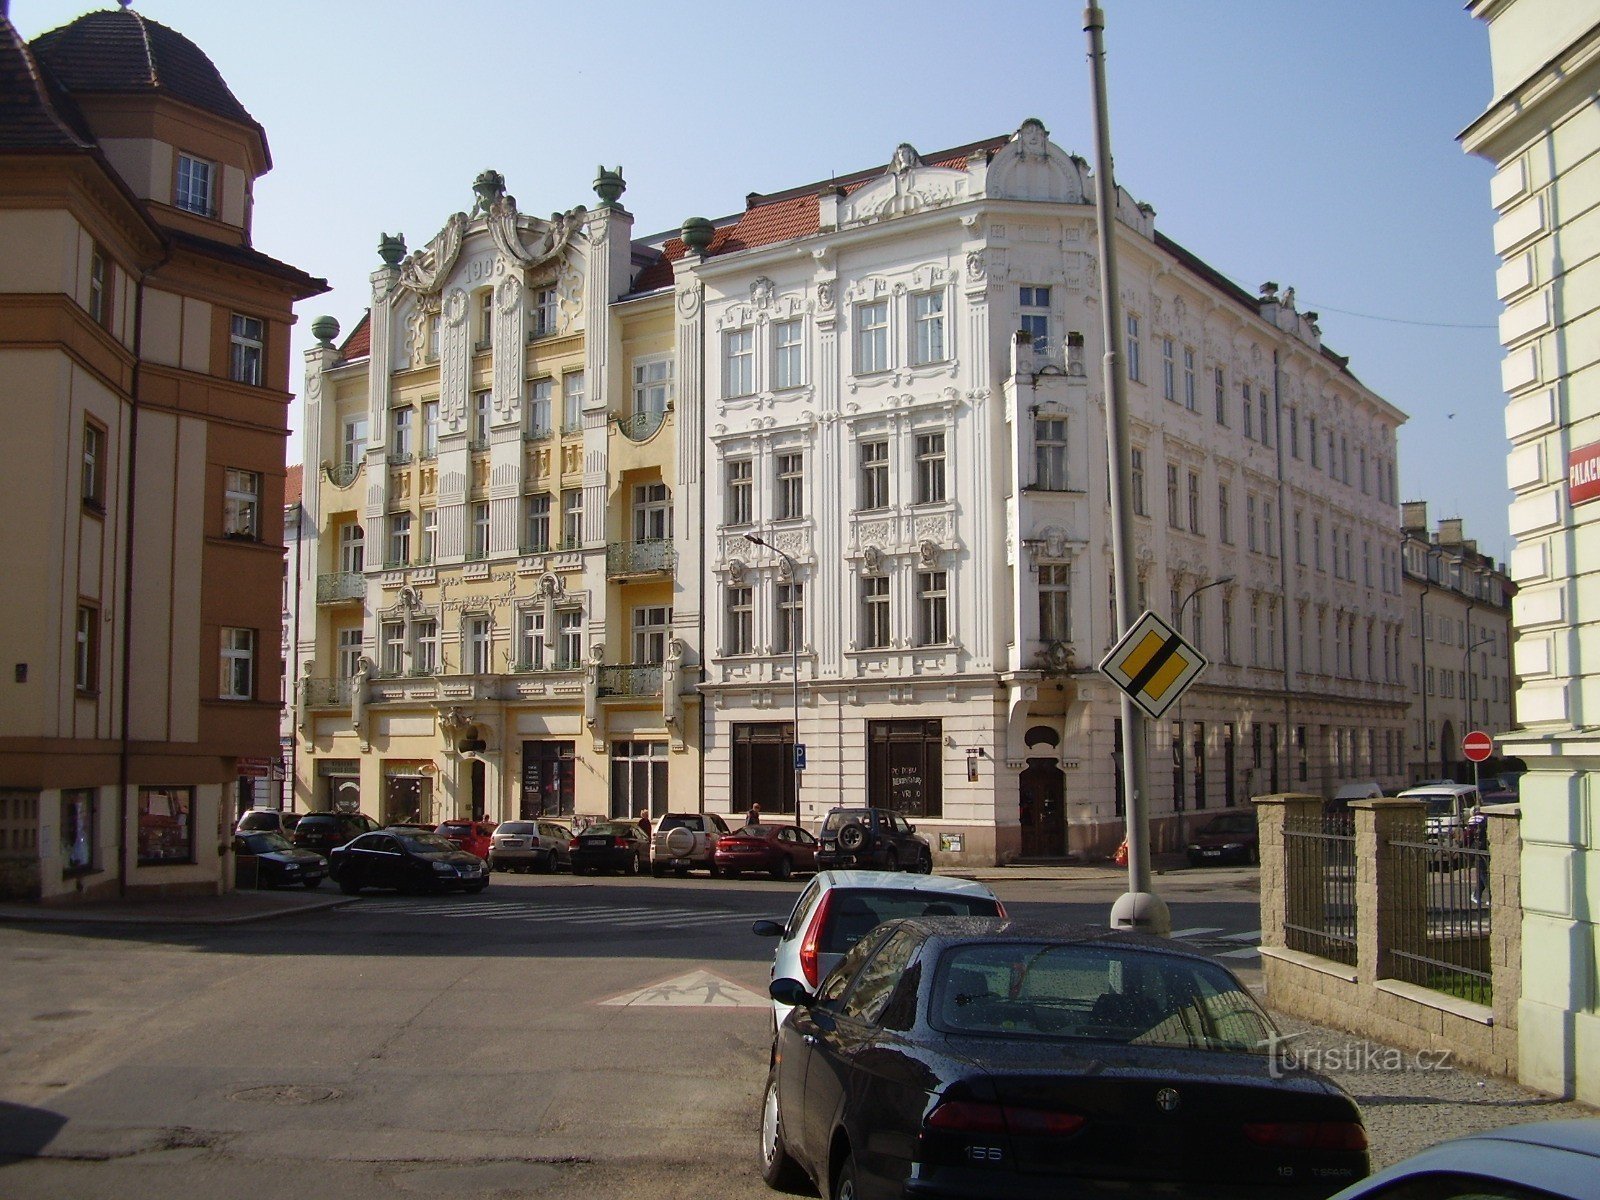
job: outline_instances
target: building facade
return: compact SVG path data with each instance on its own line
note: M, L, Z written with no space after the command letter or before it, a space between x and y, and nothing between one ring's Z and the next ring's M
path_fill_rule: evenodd
M656 813L700 804L698 712L690 666L697 662L697 478L682 468L672 295L633 295L632 218L620 204L621 172L601 171L598 205L542 220L522 214L495 171L477 178L473 212L453 214L425 248L407 255L403 238L385 236L368 314L340 348L331 317L313 324L322 343L308 354L305 513L315 540L301 563L299 585L316 616L302 620L295 711L295 803L302 808L357 807L384 821Z
M796 812L791 748L805 747L797 810L810 823L841 799L899 808L927 834L943 862L1107 854L1122 836L1118 694L1095 667L1114 640L1106 450L1100 356L1092 181L1085 161L1061 151L1031 119L1014 134L924 157L902 144L885 167L750 200L746 212L719 221L689 220L638 284L673 287L684 376L702 380L705 466L705 803L738 814L752 801ZM1346 778L1403 779L1406 694L1401 667L1404 614L1396 530L1395 432L1404 415L1359 382L1286 289L1247 294L1155 229L1153 209L1122 193L1117 214L1133 439L1132 480L1140 603L1181 624L1212 662L1201 683L1151 738L1152 766L1156 846L1175 846L1192 818L1270 790L1330 790Z
M1550 0L1475 0L1469 9L1488 25L1493 85L1490 106L1461 136L1466 149L1498 167L1491 183L1498 294L1506 306L1500 320L1509 454L1511 574L1519 590L1515 601L1517 716L1523 728L1502 742L1530 767L1521 784L1523 993L1519 1013L1520 1078L1534 1086L1600 1104L1600 860L1600 630L1594 588L1600 556L1600 512L1585 488L1600 445L1600 376L1594 347L1600 287L1594 236L1599 188L1592 179L1600 138L1600 31L1592 7Z
M7 669L0 701L0 882L7 893L54 901L142 891L220 891L232 886L228 844L242 759L276 755L279 685L281 526L292 305L326 286L251 247L252 184L272 165L265 135L196 45L129 8L92 13L27 44L0 15L0 314L0 367L15 428L28 433L6 462L0 560L29 567L0 573Z
M1406 609L1404 677L1412 699L1407 734L1409 781L1446 778L1470 783L1475 771L1462 752L1462 738L1471 731L1483 731L1498 739L1514 728L1511 604L1515 591L1501 564L1478 552L1475 542L1464 537L1460 518L1444 519L1430 532L1426 502L1407 502L1402 505L1402 562ZM1480 765L1480 772L1499 772L1503 756L1499 754Z

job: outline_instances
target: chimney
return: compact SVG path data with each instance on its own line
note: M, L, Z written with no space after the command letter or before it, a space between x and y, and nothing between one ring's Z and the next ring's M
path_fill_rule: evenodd
M1459 517L1440 519L1438 527L1438 541L1442 546L1459 547L1463 545L1463 520Z
M1426 541L1428 521L1426 501L1408 501L1402 503L1402 531L1408 535L1414 535Z

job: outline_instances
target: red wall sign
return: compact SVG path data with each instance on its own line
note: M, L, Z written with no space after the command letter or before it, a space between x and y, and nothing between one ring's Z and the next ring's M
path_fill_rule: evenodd
M1569 451L1568 476L1569 488L1568 493L1569 505L1576 505L1600 498L1600 442Z

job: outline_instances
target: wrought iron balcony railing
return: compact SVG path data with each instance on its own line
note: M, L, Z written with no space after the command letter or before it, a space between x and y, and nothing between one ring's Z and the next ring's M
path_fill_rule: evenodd
M612 577L664 573L672 573L676 564L676 553L671 543L665 539L607 544L607 574Z
M348 678L313 678L305 681L307 703L313 706L349 705L352 689L352 680Z
M334 464L324 464L324 473L331 484L341 488L349 486L354 480L362 464L359 460Z
M620 416L616 418L619 429L629 439L637 442L647 440L657 432L664 422L665 413L647 410L626 416Z
M366 591L365 577L359 572L320 573L317 578L317 603L324 604L363 599Z
M601 666L598 683L598 691L600 696L622 696L641 697L660 696L663 684L663 669L661 665L651 664Z

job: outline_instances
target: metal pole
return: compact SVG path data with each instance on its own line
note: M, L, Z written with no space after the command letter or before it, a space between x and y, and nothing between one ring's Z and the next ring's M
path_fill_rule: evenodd
M1186 692L1177 700L1177 717L1179 728L1177 763L1180 780L1184 777L1187 768L1186 763L1187 734L1184 719L1184 706ZM1182 634L1184 614L1189 603L1200 593L1210 588L1224 585L1233 581L1235 576L1229 575L1194 587L1180 602L1177 618L1178 633ZM1199 639L1197 635L1194 640L1199 650Z
M793 590L798 586L798 565L791 556L754 534L744 533L744 539L754 545L768 549L779 556L788 566L791 591L787 620L791 654L793 713L793 732L791 750L791 765L795 805L794 824L801 827L801 789L802 773L799 763L800 690L799 675L798 632L796 625L796 598Z
M1136 618L1131 504L1126 484L1131 473L1129 425L1118 345L1121 334L1121 310L1115 258L1117 191L1113 176L1105 76L1104 17L1097 0L1089 0L1083 16L1091 70L1096 152L1096 213L1104 350L1104 371L1113 564L1119 637L1131 628ZM1149 795L1145 718L1126 693L1120 701L1124 741L1124 766L1128 891L1114 903L1109 921L1113 928L1132 928L1164 936L1171 931L1168 906L1152 890L1149 839Z

